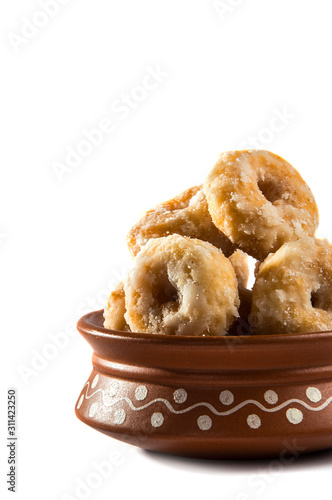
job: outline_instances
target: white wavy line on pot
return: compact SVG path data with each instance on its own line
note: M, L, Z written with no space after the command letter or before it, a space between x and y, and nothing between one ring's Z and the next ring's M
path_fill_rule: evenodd
M323 404L317 407L312 407L304 401L297 399L291 399L271 408L267 408L258 401L250 399L246 400L227 411L219 412L212 404L205 402L200 402L190 406L181 410L175 410L169 401L163 398L157 398L139 407L135 407L131 399L127 397L118 398L109 404L105 403L105 397L104 390L100 388L88 396L87 394L89 387L89 382L86 382L87 387L85 397L87 399L89 399L97 393L101 391L104 406L107 408L111 407L122 401L126 401L127 403L133 411L138 411L143 410L156 403L157 402L161 402L174 414L183 414L202 406L208 408L213 413L218 416L227 416L232 414L249 404L253 404L262 410L268 413L276 412L291 404L296 403L304 406L307 410L314 411L320 411L326 408L332 402L332 396L327 399Z
M320 411L327 407L332 400L332 396L319 407L312 407L302 400L296 399L292 399L285 402L274 408L265 408L262 404L255 400L247 400L241 403L229 410L224 412L220 412L215 409L214 406L206 402L200 402L193 405L182 410L175 410L168 400L161 398L157 398L142 406L138 407L134 406L130 398L126 397L120 398L110 404L106 404L104 400L104 393L103 395L103 402L105 407L111 407L121 401L126 401L132 410L139 411L148 407L157 402L162 402L173 414L184 414L198 407L206 407L213 413L218 416L225 416L230 415L249 404L253 404L263 411L270 413L276 412L293 403L297 403L312 411Z
M100 388L98 389L88 396L88 394L87 394L90 384L90 382L88 381L84 384L83 391L85 386L87 386L87 387L85 395L85 399L89 399L95 395L97 393L101 391L104 399L104 393L103 389Z

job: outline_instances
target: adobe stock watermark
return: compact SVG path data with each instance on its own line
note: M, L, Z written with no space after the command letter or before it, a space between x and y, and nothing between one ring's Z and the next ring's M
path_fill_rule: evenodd
M267 489L274 484L277 479L286 467L294 463L306 450L306 448L298 444L296 437L291 441L286 440L282 443L284 447L277 458L269 461L266 467L258 469L259 470L248 478L246 490L236 495L235 500L249 500L265 494Z
M242 4L244 0L214 0L213 3L213 7L218 16L221 21L224 21L225 17L230 13L234 12L238 6L239 7Z
M91 471L83 477L76 478L73 488L73 493L63 493L60 497L61 500L84 500L89 499L94 492L98 489L113 475L117 468L121 467L126 462L123 454L118 451L112 451L107 458L99 462L95 461L91 463Z
M74 145L67 145L65 149L65 158L61 161L54 161L50 164L58 180L62 182L65 176L73 172L78 166L82 164L83 160L91 155L97 147L103 143L104 139L115 131L119 123L125 120L147 100L148 96L158 88L169 75L168 73L161 69L159 63L154 67L149 66L145 67L145 74L140 83L132 87L130 91L121 93L121 95L114 99L110 106L111 114L99 120L97 124L91 129L83 129L80 134L80 140Z
M47 333L43 344L37 348L35 347L30 349L29 358L25 363L21 363L17 366L17 370L26 387L59 358L62 352L72 344L72 339L78 338L78 333L76 327L76 322L68 321L60 331ZM123 268L120 272L113 270L112 275L107 287L102 289L94 296L90 296L76 306L76 312L77 320L86 313L104 308L109 294L121 280L126 275L127 269Z
M286 105L282 109L274 108L272 110L272 116L269 121L267 125L259 130L256 135L251 135L247 137L244 141L239 144L237 148L238 150L245 149L264 149L267 145L272 143L277 135L281 133L293 122L296 117L296 115L288 110Z
M38 3L39 8L34 12L30 18L26 17L21 18L22 23L18 32L11 31L6 35L14 52L17 53L31 41L38 36L42 29L43 29L47 26L51 19L55 18L61 10L61 7L66 5L72 0L39 0Z

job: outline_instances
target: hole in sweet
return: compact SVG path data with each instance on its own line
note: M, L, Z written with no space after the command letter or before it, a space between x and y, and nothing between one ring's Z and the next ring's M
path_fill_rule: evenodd
M263 195L269 202L273 203L278 200L281 199L282 195L282 190L280 186L281 185L278 185L276 180L266 179L261 179L257 181L257 184L259 189Z
M331 312L332 308L331 295L329 288L325 286L320 286L320 288L316 291L312 291L311 294L311 304L313 308L315 308L323 310L329 312Z
M321 308L319 307L320 299L319 301L319 296L318 292L311 292L311 304L313 308Z
M165 279L159 286L155 294L156 299L159 304L164 304L170 302L177 302L178 298L178 294L177 290L170 282L170 281Z

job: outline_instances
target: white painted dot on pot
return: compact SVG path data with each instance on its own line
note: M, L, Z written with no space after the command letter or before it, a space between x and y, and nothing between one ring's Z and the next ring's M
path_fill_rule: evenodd
M184 403L187 399L187 393L185 389L181 388L174 391L173 396L175 402L178 403Z
M319 389L318 389L314 387L308 387L306 390L306 394L309 400L316 403L317 402L318 402L322 399L322 395Z
M90 406L89 413L89 417L94 417L95 413L96 414L97 409L97 405L98 404L94 403Z
M197 420L197 424L200 430L209 430L212 426L212 419L207 415L201 415Z
M151 422L152 426L157 428L158 427L162 426L164 422L164 418L162 414L163 413L157 412L153 414L151 418Z
M135 391L135 396L137 400L141 401L145 399L147 395L148 391L146 387L147 386L142 385L138 387L137 387Z
M266 402L270 404L274 404L277 403L278 399L278 396L276 392L272 390L267 390L264 394L264 398Z
M227 405L231 405L234 401L234 396L232 392L228 390L225 390L220 393L219 398L222 404Z
M126 417L126 413L125 410L121 409L119 409L114 412L114 414L113 419L114 423L119 425L123 423Z
M118 382L114 381L110 386L107 392L108 395L111 396L115 396L117 393L119 389L119 385Z
M91 385L91 388L95 388L99 380L99 375L97 374L94 378Z
M261 420L259 416L255 414L252 414L247 417L247 423L251 429L258 429L261 425Z
M78 409L80 408L82 404L84 399L84 395L81 395L77 404L77 409Z
M302 422L303 418L303 414L299 409L295 408L289 408L286 413L286 416L289 422L293 424L298 424Z

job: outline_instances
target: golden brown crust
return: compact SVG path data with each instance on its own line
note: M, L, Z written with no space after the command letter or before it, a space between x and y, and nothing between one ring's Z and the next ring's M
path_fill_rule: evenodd
M293 241L308 235L313 236L318 224L318 210L315 200L311 191L300 175L290 164L280 157L267 151L259 150L246 150L244 151L232 151L221 154L216 164L209 174L204 186L210 212L215 225L245 252L259 260L264 260L270 252L275 252L284 242Z
M236 250L229 258L230 261L234 269L239 286L246 288L248 283L249 275L249 270L248 257L245 253L240 250Z
M163 237L173 234L177 234L207 241L212 244L221 249L227 257L233 253L235 249L234 245L230 241L220 230L218 230L212 221L202 186L195 186L183 192L174 198L159 205L153 209L146 212L144 216L132 227L127 236L127 243L132 256L136 255L149 239Z

